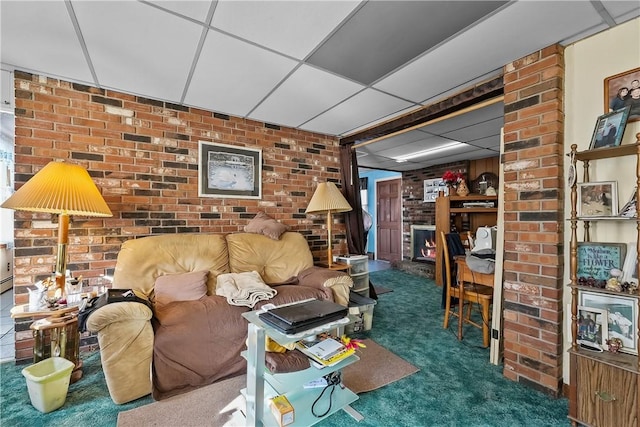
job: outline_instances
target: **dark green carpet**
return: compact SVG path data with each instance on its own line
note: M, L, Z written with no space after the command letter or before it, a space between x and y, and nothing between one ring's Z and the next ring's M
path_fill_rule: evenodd
M567 399L555 399L502 377L502 367L489 364L489 350L477 347L482 342L480 331L470 327L466 328L464 341L459 342L451 331L442 330L441 289L426 279L395 270L370 272L371 282L394 290L380 297L374 310L373 329L365 335L420 368L419 372L375 391L361 394L359 399L352 406L366 417L358 426L567 426ZM0 364L0 417L2 426L116 426L117 412L152 403L150 396L124 405L114 405L109 397L101 369L99 354L83 355L85 377L70 387L65 406L48 414L42 414L31 406L25 380L20 371L24 367L8 363ZM317 424L323 427L356 425L355 421L343 411Z

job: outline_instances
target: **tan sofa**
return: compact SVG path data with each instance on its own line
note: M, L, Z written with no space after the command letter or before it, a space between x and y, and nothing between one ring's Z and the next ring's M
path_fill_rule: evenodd
M294 232L285 232L277 241L259 234L241 233L224 235L210 234L175 234L146 237L125 242L119 253L115 269L113 288L134 290L136 294L153 302L153 311L143 304L131 302L111 303L95 311L87 320L87 329L98 334L103 369L112 401L121 404L152 393L155 399L161 399L246 372L246 362L239 353L245 348L247 324L241 313L252 309L246 306L230 305L225 297L216 295L217 276L224 273L258 272L265 283L277 291L276 296L253 307L257 309L265 303L281 304L308 298L328 299L347 306L351 278L345 274L313 266L313 258L304 235ZM205 271L207 294L195 300L177 301L161 305L157 303L154 289L157 279L162 276L164 281L192 272Z

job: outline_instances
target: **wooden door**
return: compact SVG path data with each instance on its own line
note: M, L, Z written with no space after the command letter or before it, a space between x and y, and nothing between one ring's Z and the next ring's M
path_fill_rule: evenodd
M377 229L377 259L391 261L400 261L402 258L402 179L391 179L393 180L377 181L376 188L377 199L376 203Z

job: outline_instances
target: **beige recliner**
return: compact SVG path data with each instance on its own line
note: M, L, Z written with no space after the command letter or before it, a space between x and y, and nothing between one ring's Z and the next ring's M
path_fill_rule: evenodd
M226 298L215 294L218 274L257 271L265 283L277 290L277 296L265 302L280 304L310 298L333 300L346 306L352 281L345 273L314 267L312 255L305 237L297 232L285 232L278 241L254 233L216 234L173 234L145 237L124 242L119 253L114 274L114 289L133 289L138 296L152 301L153 311L142 303L122 302L109 304L95 311L87 320L87 329L98 334L103 368L110 394L114 403L125 403L153 392L154 398L161 399L246 372L246 362L240 355L246 340L247 324L241 313L252 308L228 305ZM166 275L195 272L207 270L207 295L195 300L174 302L165 306L155 305L154 287L157 278Z

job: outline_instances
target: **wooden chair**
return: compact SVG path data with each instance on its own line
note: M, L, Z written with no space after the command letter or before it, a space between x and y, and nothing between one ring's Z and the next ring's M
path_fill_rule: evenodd
M445 264L445 285L446 289L444 322L443 327L447 330L449 323L450 316L458 317L458 339L462 340L463 336L462 327L465 322L483 330L483 346L488 347L490 343L489 331L490 321L490 308L493 298L493 288L488 286L465 282L461 290L457 276L452 278L453 274L452 270L454 259L454 255L450 250L446 234L441 231L441 241L443 245L443 256ZM471 319L473 305L481 307L481 324ZM454 298L458 299L457 310L453 307L451 300ZM468 307L465 317L464 313L464 306ZM459 314L462 310L462 316Z

